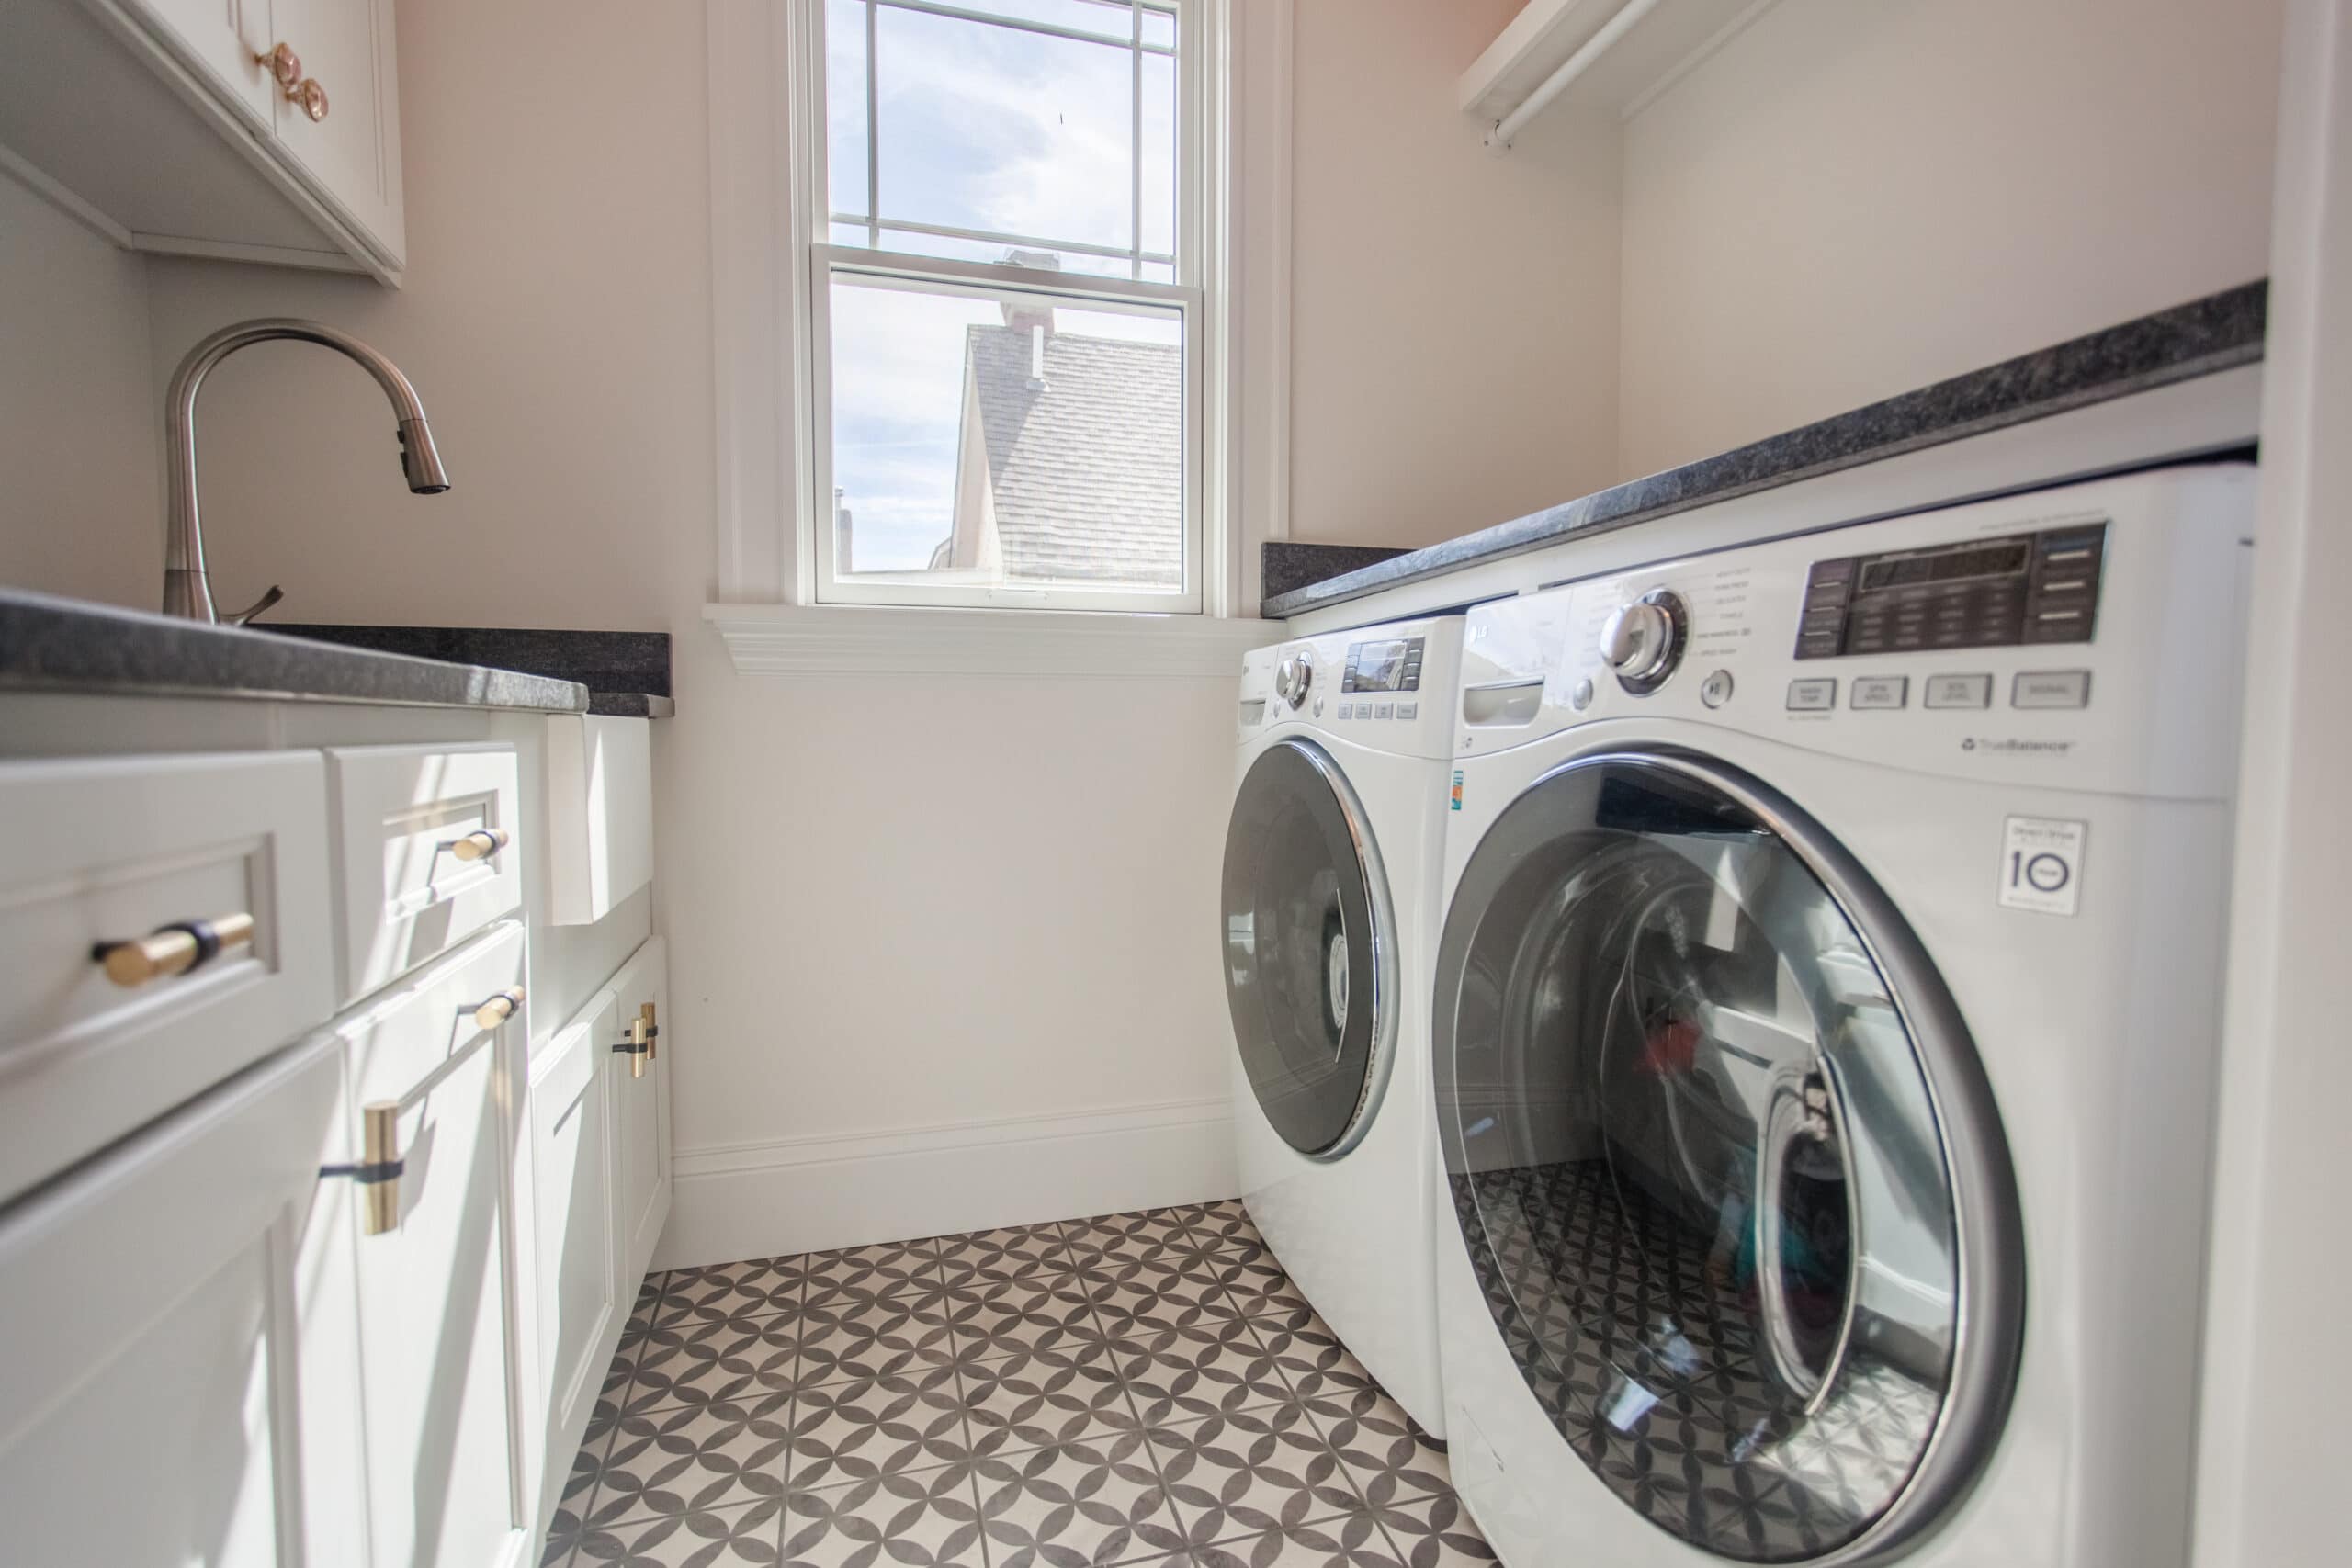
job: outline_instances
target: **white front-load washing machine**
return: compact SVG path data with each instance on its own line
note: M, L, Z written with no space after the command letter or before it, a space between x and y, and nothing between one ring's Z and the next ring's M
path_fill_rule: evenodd
M1234 1034L1237 1145L1244 1201L1278 1260L1337 1337L1418 1423L1442 1434L1431 1255L1438 1165L1428 1069L1428 988L1436 931L1461 619L1441 616L1301 639L1250 654L1239 690L1239 767L1223 865L1222 947Z
M1599 577L1473 611L1467 622L1444 921L1432 991L1434 1093L1445 1172L1438 1258L1442 1371L1454 1480L1506 1564L1672 1568L1731 1562L2154 1568L2186 1562L2211 1100L2214 1092L2240 645L2254 471L2211 465L2148 472L1783 538Z

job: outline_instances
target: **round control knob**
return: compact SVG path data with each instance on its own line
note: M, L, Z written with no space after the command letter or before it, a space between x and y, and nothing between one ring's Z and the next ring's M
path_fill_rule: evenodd
M1687 637L1687 615L1681 599L1668 590L1659 589L1618 608L1606 622L1600 637L1600 654L1626 692L1645 695L1660 687L1678 667Z
M1312 683L1313 668L1306 655L1295 653L1285 657L1278 664L1275 672L1275 687L1277 695L1294 711L1302 705Z

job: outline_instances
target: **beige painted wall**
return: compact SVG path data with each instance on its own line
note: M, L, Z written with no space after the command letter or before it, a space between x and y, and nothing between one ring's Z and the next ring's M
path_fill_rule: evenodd
M1614 119L1563 111L1542 121L1508 154L1490 153L1455 100L1457 78L1520 6L1512 0L1298 0L1296 22L1291 535L1300 540L1413 546L1448 538L1571 498L1610 482L1616 448L1617 134Z
M64 216L6 174L0 174L0 582L153 607L161 587L160 396L149 396L150 359L144 265Z
M2282 0L1786 0L1624 128L1621 478L1674 465L2265 274Z

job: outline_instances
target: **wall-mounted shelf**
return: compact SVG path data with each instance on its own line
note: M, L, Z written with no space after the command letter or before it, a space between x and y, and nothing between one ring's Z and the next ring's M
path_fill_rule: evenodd
M1527 125L1555 102L1601 103L1628 118L1770 7L1775 0L1531 0L1459 81L1461 107L1489 127L1488 145L1506 148Z

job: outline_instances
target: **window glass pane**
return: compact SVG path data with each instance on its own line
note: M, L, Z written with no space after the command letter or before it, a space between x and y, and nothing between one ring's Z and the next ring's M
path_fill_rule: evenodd
M828 159L831 210L865 217L867 199L867 104L866 6L858 0L827 0L824 21L826 53Z
M1184 588L1182 316L1172 309L1093 310L1039 296L942 286L907 286L836 274L831 286L835 574L967 588L1059 585L1174 593Z
M1131 11L1126 0L948 0L960 9L1034 22L1123 43L1131 38Z
M1140 141L1141 247L1148 254L1173 254L1177 243L1177 62L1172 57L1146 55L1141 58Z
M1133 54L1125 50L886 6L880 11L875 64L879 90L879 151L881 215L933 225L1122 248L1132 243Z
M1013 265L1089 276L1125 278L1132 276L1131 263L1125 255L1108 257L1069 252L1010 245L1000 240L980 241L886 228L881 232L881 247L886 250L921 256L936 256L1001 265ZM854 230L854 238L836 243L865 246L865 231Z
M1177 46L1176 20L1171 10L1157 9L1146 6L1143 17L1143 40L1146 46L1173 49Z

